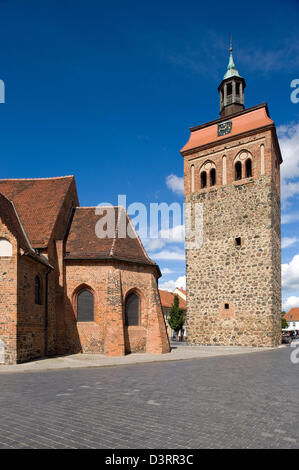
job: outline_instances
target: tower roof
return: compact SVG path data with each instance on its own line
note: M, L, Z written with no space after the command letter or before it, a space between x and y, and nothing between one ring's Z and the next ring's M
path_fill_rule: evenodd
M230 40L230 54L229 61L228 65L227 70L223 78L223 80L236 76L241 78L237 69L234 63L232 52L232 40Z

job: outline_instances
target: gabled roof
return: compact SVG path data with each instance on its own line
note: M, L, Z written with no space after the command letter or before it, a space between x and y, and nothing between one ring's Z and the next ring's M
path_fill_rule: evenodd
M295 307L291 309L286 313L283 318L287 321L291 322L294 321L299 321L299 307Z
M120 207L106 207L100 215L96 207L76 207L67 239L65 259L114 259L155 266L160 274L159 268L148 256L137 234L129 217L124 209ZM101 238L98 230L102 221L106 220L108 216L111 217L112 224L111 226L115 225L115 232L111 233L109 237ZM122 232L123 227L128 228L127 232ZM127 234L130 230L132 237Z
M37 254L34 250L29 240L23 227L13 202L8 199L2 194L0 192L0 217L4 224L6 225L8 229L16 239L20 248L24 251L25 255L29 256L39 262L47 266L51 267L48 262L46 258Z
M59 212L70 186L74 181L74 176L66 176L62 177L29 179L12 179L0 180L0 192L13 201L23 226L33 246L37 248L41 248L46 247L53 231Z
M162 307L169 308L170 308L173 306L174 298L175 294L171 292L159 289L159 291L161 302ZM186 301L182 298L178 296L179 298L179 307L183 309L184 310L186 310Z
M175 288L179 290L185 295L186 295L186 290L183 289L179 287Z
M215 145L225 139L254 130L268 126L274 127L274 122L269 116L269 115L266 103L250 108L233 115L224 117L193 128L190 128L191 134L189 139L185 146L180 150L183 155L189 151L211 144ZM232 128L229 134L218 136L218 123L228 120L232 121Z

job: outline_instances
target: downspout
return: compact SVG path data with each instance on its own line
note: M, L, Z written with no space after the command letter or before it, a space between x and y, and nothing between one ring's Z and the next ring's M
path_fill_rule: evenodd
M52 270L47 270L46 274L45 285L45 332L44 339L45 343L44 348L44 355L47 356L48 352L48 276L51 271Z

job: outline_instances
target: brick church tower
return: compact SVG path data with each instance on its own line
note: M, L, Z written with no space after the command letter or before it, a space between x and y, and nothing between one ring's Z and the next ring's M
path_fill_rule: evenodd
M266 102L245 110L244 105L244 91L246 83L235 68L231 46L228 68L218 89L220 96L220 118L190 129L191 133L189 140L181 151L184 161L185 202L190 204L192 226L196 226L196 218L201 217L202 244L198 247L186 246L187 310L187 331L189 344L259 346L275 346L280 343L281 325L281 257L280 228L280 166L282 160L274 122L270 118Z

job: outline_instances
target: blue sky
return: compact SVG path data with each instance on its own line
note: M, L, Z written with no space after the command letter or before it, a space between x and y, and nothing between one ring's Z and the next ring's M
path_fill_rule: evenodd
M233 34L234 58L240 74L246 78L246 108L267 100L271 116L278 128L285 162L282 167L283 259L284 307L299 305L299 214L298 210L299 180L299 105L290 101L290 82L299 77L299 5L297 1L251 1L245 8L238 2L210 2L163 0L117 0L113 2L67 0L30 0L0 0L1 25L0 76L6 87L6 103L0 105L1 137L0 141L1 163L0 177L39 177L75 174L81 205L95 205L104 201L116 203L118 194L127 194L127 202L184 202L180 191L183 163L179 151L189 137L189 127L217 118L219 110L217 87L227 67L229 33ZM160 265L164 273L161 283L166 289L184 281L183 244L171 242L154 246L146 242L150 254Z

